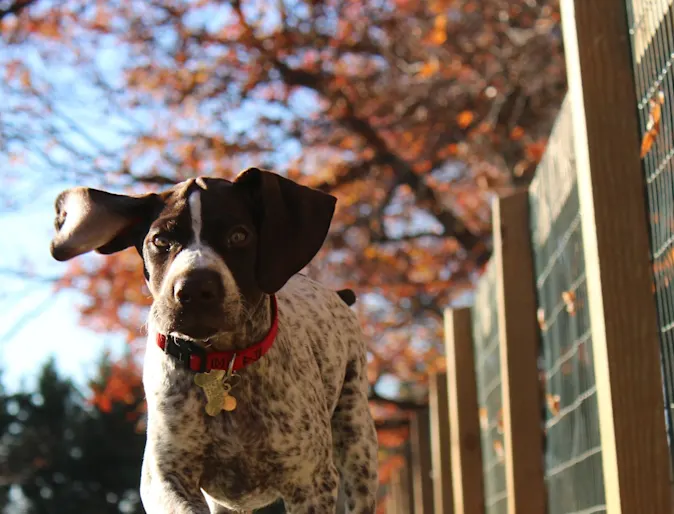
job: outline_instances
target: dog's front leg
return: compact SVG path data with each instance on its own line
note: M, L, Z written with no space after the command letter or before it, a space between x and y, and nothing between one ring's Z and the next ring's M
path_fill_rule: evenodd
M377 462L378 457L377 436L374 423L370 414L368 404L365 358L352 361L347 367L345 380L339 401L333 414L332 423L334 458L341 477L343 493L346 498L346 506L348 514L374 514L376 510L376 499L378 484Z
M334 514L336 510L338 491L338 472L332 463L328 462L311 474L311 481L307 483L290 483L281 491L286 508L287 514Z
M199 478L201 474L200 460L191 457L166 445L151 444L148 440L143 460L140 491L142 504L147 514L209 514L210 510L203 494L199 486Z

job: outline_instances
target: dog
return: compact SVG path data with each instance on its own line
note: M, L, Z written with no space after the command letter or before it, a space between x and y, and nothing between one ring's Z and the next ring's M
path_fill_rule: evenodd
M337 291L338 296L343 300L346 305L350 307L354 305L356 301L356 296L354 291L350 289L342 289Z
M334 213L337 198L265 170L250 167L232 181L202 177L184 181L163 192L131 196L80 187L65 190L56 198L56 232L50 247L53 258L62 262L90 251L108 255L134 246L143 260L145 278L153 299L148 322L148 339L143 368L143 382L147 403L147 441L143 457L140 493L147 514L217 514L252 511L281 500L290 514L326 514L336 512L338 494L351 514L374 514L377 488L377 435L368 404L365 344L356 314L349 307L356 299L352 290L333 291L300 273L322 247Z

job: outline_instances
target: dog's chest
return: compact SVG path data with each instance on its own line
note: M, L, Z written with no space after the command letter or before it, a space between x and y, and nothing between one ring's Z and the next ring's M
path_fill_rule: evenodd
M287 342L281 339L266 359L243 371L230 393L237 399L236 410L229 412L223 411L213 417L206 413L206 395L194 382L194 374L174 368L157 347L148 347L144 369L144 383L152 427L168 437L178 439L181 447L190 446L194 458L204 463L204 481L210 489L227 491L228 496L270 487L281 476L301 472L308 456L316 454L315 446L324 446L329 439L329 412L319 369L308 353L299 352L303 358L298 362L273 357L276 352L282 352Z
M173 388L163 391L154 405L153 421L156 428L180 440L179 447L190 448L188 456L203 465L199 486L217 502L235 510L257 508L274 501L283 482L299 475L310 475L319 454L315 447L325 447L330 439L328 418L315 407L322 404L316 396L319 390L305 391L302 396L293 388L286 394L271 394L270 384L260 377L259 382L243 381L231 391L237 398L237 408L230 412L223 411L215 416L209 416L205 410L206 400L199 388L189 385L189 381L173 378ZM306 395L312 399L301 404Z

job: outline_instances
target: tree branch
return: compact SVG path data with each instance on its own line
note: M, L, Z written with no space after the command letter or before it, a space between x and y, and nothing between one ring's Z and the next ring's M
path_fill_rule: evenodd
M389 430L409 427L410 422L406 419L388 419L384 420L375 420L375 426L377 430L384 430L391 429Z
M344 105L343 114L336 117L337 121L362 137L375 152L375 161L380 164L389 165L400 183L408 185L414 193L419 203L428 209L433 216L442 224L446 237L454 237L468 252L477 249L482 241L481 235L472 233L456 215L444 206L436 194L420 176L416 174L409 164L393 151L379 135L371 124L357 115L353 104L342 88L331 88L329 81L330 75L325 72L312 73L305 70L292 68L267 49L259 39L255 36L242 11L240 0L233 0L233 6L241 23L245 28L252 43L269 61L277 69L285 83L289 85L305 87L314 91L331 100L333 105Z
M42 276L33 274L27 271L7 268L0 268L0 274L22 280L37 282L48 283L53 283L58 281L61 278L57 276Z
M405 234L398 237L391 237L385 234L383 235L374 236L371 240L374 243L394 243L410 241L414 241L426 237L443 239L447 237L445 234L434 232L418 232L420 233Z
M23 10L35 2L37 0L17 0L14 2L9 4L9 6L3 9L0 9L0 20L9 15L19 15L22 10Z

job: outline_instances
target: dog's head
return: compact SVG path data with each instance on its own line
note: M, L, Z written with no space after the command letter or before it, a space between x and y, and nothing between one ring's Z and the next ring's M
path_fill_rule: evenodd
M136 196L118 195L94 189L80 187L65 190L56 199L56 235L51 244L51 253L56 260L63 261L93 250L103 254L110 254L134 246L143 259L147 282L153 298L152 318L160 331L195 340L204 340L219 334L236 331L248 310L258 304L264 295L275 293L296 273L308 264L324 243L337 200L332 196L296 183L273 173L252 168L242 173L232 182L223 179L201 178L185 181L162 193Z

